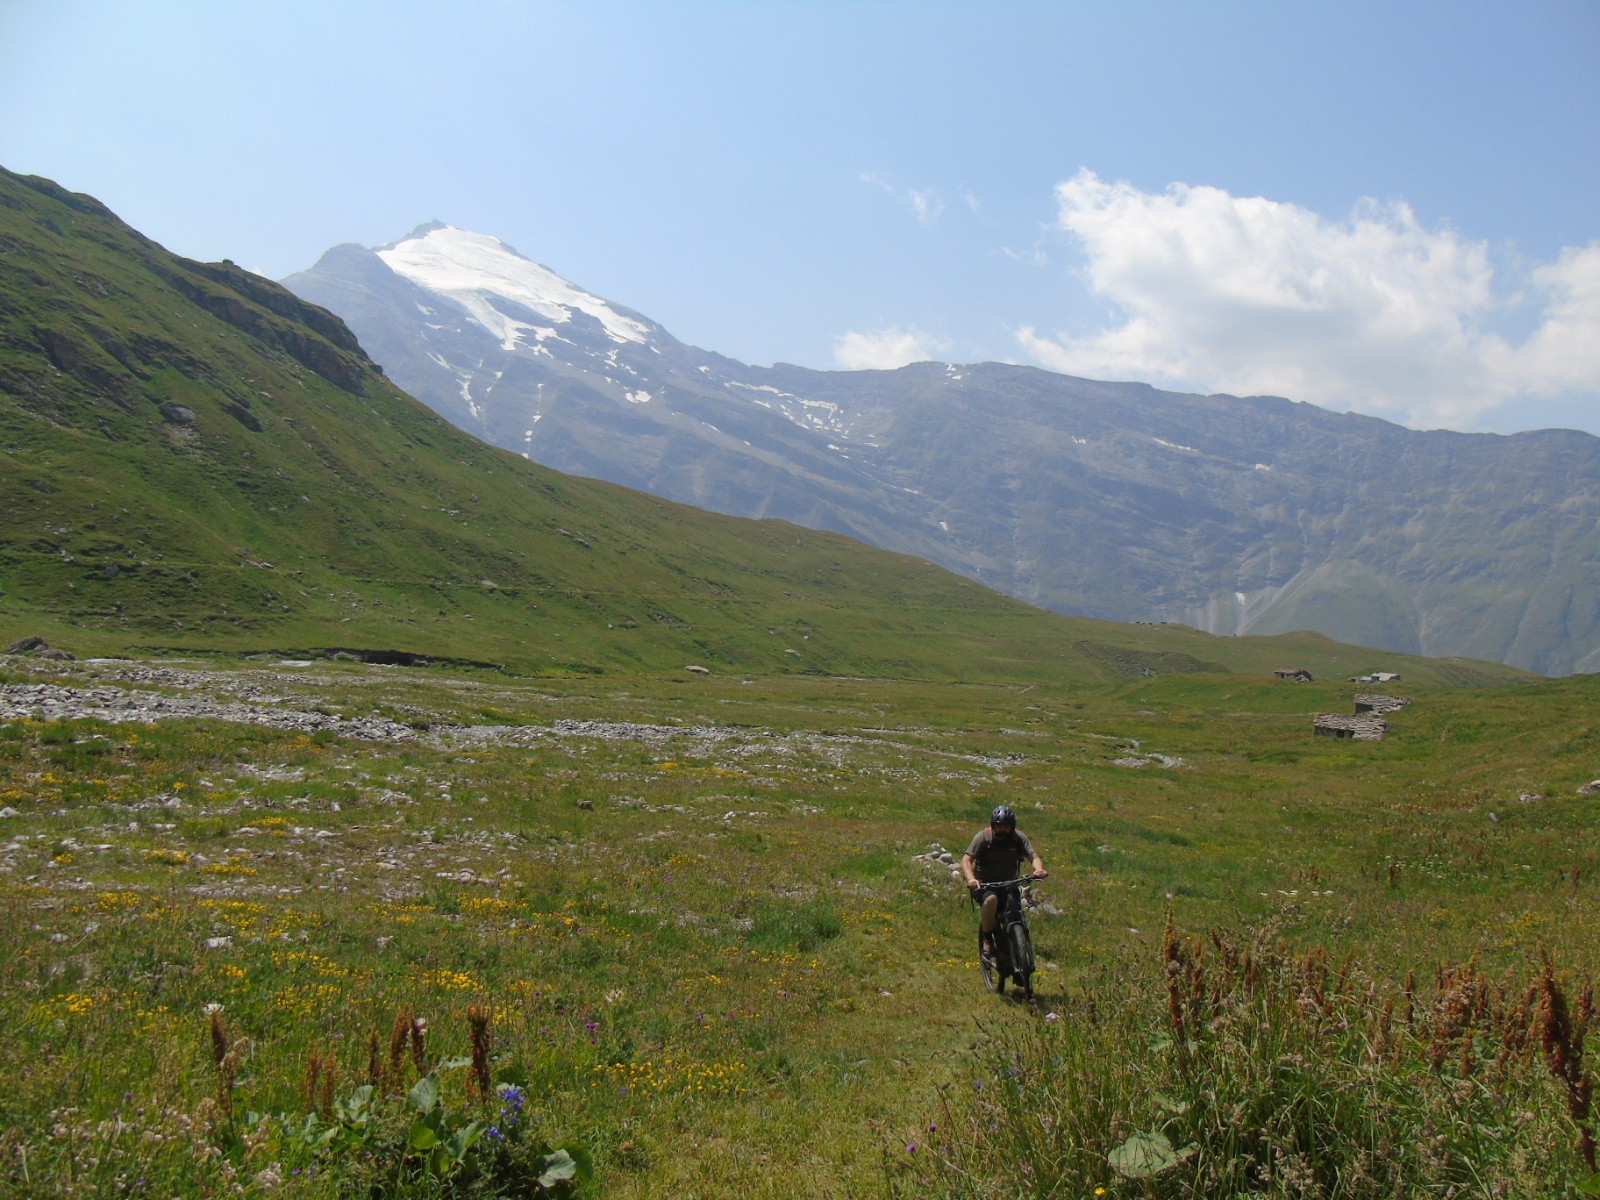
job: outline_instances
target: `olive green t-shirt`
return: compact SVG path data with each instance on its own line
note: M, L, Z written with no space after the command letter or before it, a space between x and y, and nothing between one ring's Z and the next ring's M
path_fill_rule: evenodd
M1019 830L1009 835L995 833L987 826L973 838L965 853L973 860L975 873L980 881L991 883L1018 878L1022 862L1032 863L1034 851L1027 837Z

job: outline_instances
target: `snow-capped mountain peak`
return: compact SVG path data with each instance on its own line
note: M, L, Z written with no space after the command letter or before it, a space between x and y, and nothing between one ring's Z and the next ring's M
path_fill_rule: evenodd
M571 321L576 311L597 319L613 342L647 343L650 333L648 327L521 255L495 237L436 223L376 252L390 269L418 286L461 303L473 320L499 339L506 350L512 350L527 336L540 340L550 332L506 313L494 301L498 299L512 302L560 325Z

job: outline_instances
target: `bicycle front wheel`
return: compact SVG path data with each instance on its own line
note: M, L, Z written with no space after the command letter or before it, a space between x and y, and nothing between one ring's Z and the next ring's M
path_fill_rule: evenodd
M1025 924L1018 920L1009 929L1011 968L1017 983L1024 991L1027 998L1032 1000L1033 994L1031 979L1035 967L1030 935Z
M1005 978L997 960L998 940L994 949L985 954L984 939L980 932L978 941L980 969L985 989L991 992L1004 992Z

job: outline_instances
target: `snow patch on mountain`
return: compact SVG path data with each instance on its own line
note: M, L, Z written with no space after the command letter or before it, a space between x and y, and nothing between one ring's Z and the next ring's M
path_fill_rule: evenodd
M839 436L849 437L851 433L842 408L837 403L811 399L767 385L754 385L738 381L728 381L726 386L750 393L760 393L778 398L776 404L760 395L746 396L747 401L765 409L778 412L797 425L816 431L824 431Z
M568 324L579 311L597 320L611 339L619 343L647 343L650 331L643 323L620 314L603 300L572 285L545 268L516 253L495 237L441 225L376 252L393 271L419 286L459 303L475 322L497 337L505 350L514 350L527 334L541 342L551 332L503 313L494 301L499 298L524 307L556 324Z

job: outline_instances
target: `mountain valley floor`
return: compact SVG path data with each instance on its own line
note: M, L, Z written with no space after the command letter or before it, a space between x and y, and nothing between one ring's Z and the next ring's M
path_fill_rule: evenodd
M1381 743L1313 738L1312 714L1347 707L1356 686L1193 674L1086 687L970 685L810 676L558 677L263 658L0 660L0 881L12 950L1 967L0 1181L18 1195L503 1195L572 1188L596 1196L1380 1195L1410 1185L1505 1195L1552 1195L1590 1176L1594 1114L1576 1107L1600 936L1600 796L1579 789L1600 775L1595 676L1493 687L1415 687ZM1004 799L1051 866L1031 914L1041 968L1032 1005L982 991L966 892L926 851L960 847ZM1558 1016L1566 1020L1565 1076L1550 1057Z

